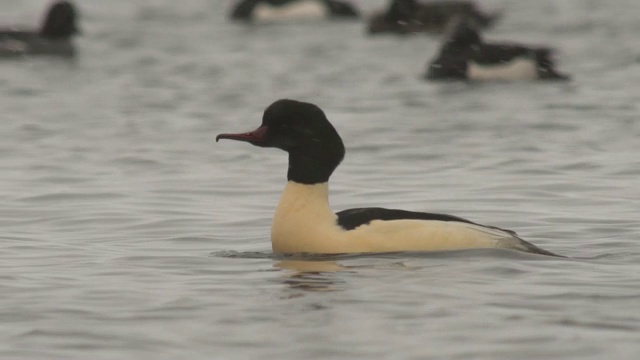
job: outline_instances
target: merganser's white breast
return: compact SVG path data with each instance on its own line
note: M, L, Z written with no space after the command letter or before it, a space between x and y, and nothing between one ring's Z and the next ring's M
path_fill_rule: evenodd
M510 61L493 65L480 64L472 61L469 61L468 65L467 76L470 80L481 81L498 81L521 80L533 80L538 78L538 67L537 63L534 59L526 57L519 57Z
M328 8L318 0L305 0L294 2L280 6L273 6L267 3L259 3L254 10L254 20L261 22L276 22L301 20L324 19L331 15Z
M348 253L445 250L481 248L519 248L520 239L508 232L475 224L455 221L420 220L411 219L397 220L375 220L351 230L345 230L337 223L337 216L329 207L327 183L307 185L289 181L284 191L273 220L272 231L272 244L274 252L281 253Z

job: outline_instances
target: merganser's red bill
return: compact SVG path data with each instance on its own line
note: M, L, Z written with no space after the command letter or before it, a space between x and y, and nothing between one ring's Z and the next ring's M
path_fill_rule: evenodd
M226 134L220 134L216 136L216 142L222 139L227 139L248 142L252 144L257 145L263 144L266 140L267 126L261 126L255 130L248 132L244 133L230 134L232 133Z

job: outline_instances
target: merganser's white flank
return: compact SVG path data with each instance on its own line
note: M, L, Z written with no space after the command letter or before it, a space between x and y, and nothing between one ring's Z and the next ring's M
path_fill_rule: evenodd
M251 132L236 134L219 134L215 140L226 139L243 141L262 147L276 147L289 152L288 181L274 216L271 234L273 251L277 253L320 253L324 254L471 249L478 248L503 248L548 255L555 255L523 240L512 231L478 224L462 218L447 215L378 208L357 208L334 213L329 205L328 184L329 177L344 157L344 146L340 137L320 108L312 104L285 99L276 101L265 110L261 127Z
M358 18L358 12L355 7L346 1L342 0L242 0L237 2L234 6L231 14L231 18L236 20L251 21L262 23L271 23L320 19L339 18Z
M467 76L469 80L478 81L499 81L522 80L533 80L538 79L538 67L535 60L527 58L516 58L509 62L492 65L493 64L483 64L472 61L468 62Z
M289 181L284 191L274 217L271 234L273 250L278 253L347 253L370 252L390 252L410 250L442 250L480 248L516 247L519 243L510 233L465 222L406 219L400 219L391 221L375 220L347 231L338 224L338 217L330 208L328 198L328 183L304 184Z
M287 4L286 6L274 6L264 2L257 5L254 11L254 20L261 22L273 22L299 20L323 19L329 16L329 11L325 6L316 0L305 0Z

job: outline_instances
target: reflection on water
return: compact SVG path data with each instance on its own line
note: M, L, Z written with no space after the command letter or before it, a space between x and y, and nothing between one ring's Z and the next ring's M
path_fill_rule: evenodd
M274 267L284 270L285 274L282 282L293 289L309 291L335 291L340 290L344 282L339 279L334 277L332 273L349 270L345 267L333 261L319 261L297 260L284 260L274 264Z
M344 271L348 269L334 261L308 260L282 260L273 266L285 270L293 270L297 273L320 273L331 272Z

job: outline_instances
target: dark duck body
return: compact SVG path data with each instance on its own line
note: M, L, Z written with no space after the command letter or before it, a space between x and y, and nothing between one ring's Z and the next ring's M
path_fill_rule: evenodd
M552 57L553 49L546 47L535 47L512 43L488 43L483 41L473 21L466 18L458 18L452 23L451 30L444 39L438 55L429 63L425 78L431 80L470 80L475 81L546 80L569 80L568 76L557 71Z
M45 18L40 29L32 30L23 30L12 28L0 29L0 56L7 57L30 55L43 55L64 56L69 57L75 55L75 50L72 40L73 36L79 33L77 22L78 15L74 6L69 1L57 1L51 5L46 13Z
M419 2L415 0L392 0L386 11L375 14L369 19L367 29L369 34L392 33L403 35L417 33L432 33L439 34L444 32L452 20L460 15L471 19L482 28L490 27L500 17L500 13L486 13L471 1L441 1Z
M289 154L288 181L273 219L271 235L273 251L277 253L319 253L324 254L446 250L485 248L501 248L546 255L553 254L523 240L512 231L479 224L456 216L381 208L357 208L334 213L330 208L328 194L328 180L344 157L345 148L339 135L320 108L310 103L284 99L276 101L265 110L262 123L256 130L245 133L217 135L216 140L225 139L247 142L259 147L271 147L285 150Z

